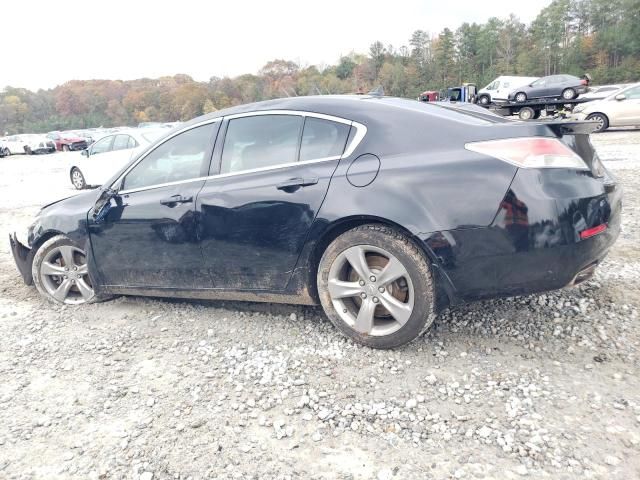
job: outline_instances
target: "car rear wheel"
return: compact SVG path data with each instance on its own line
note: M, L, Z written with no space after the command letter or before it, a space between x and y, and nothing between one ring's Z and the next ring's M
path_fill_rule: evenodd
M482 105L488 105L490 102L490 97L486 95L481 95L478 99L478 103Z
M66 145L62 145L62 151L68 152L69 150L70 152L70 148L69 146L65 144Z
M518 92L515 96L515 101L521 103L521 102L525 102L527 100L527 96L526 93L522 92Z
M411 240L399 232L383 225L369 224L352 229L337 237L326 249L319 263L317 278L318 293L325 312L333 324L344 334L356 342L374 348L392 348L408 343L417 337L430 326L434 319L434 292L433 281L426 257Z
M9 156L11 155L11 151L7 148L5 148L4 151L4 156Z
M594 113L587 116L586 120L593 121L597 122L597 126L594 132L601 132L607 129L609 125L609 121L606 115L599 113Z
M71 171L70 175L71 181L74 187L79 190L85 189L87 185L84 177L82 173L78 168L74 167Z
M577 97L577 95L576 91L572 88L566 88L562 93L562 98L566 100L571 100Z
M63 235L58 235L46 241L37 251L33 259L32 274L36 288L46 299L52 302L72 305L76 305L95 301L96 298L88 272L86 253L67 237Z

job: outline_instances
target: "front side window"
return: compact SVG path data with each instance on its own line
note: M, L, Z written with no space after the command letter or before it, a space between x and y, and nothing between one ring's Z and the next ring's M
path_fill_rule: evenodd
M91 155L94 155L107 152L111 150L111 146L115 136L108 136L103 138L95 143L91 148Z
M305 120L300 152L300 161L304 161L324 158L338 156L342 155L350 130L350 126L342 123L311 117L307 117Z
M303 124L303 117L296 115L258 115L254 116L237 118L229 121L223 147L221 167L220 174L230 173L290 163L297 161L297 151Z
M547 82L547 79L543 78L539 79L534 82L532 84L533 87L538 87L545 86Z
M625 95L627 99L640 99L640 86L636 86L624 92L624 96Z
M498 81L495 81L491 83L486 87L486 90L493 90L497 89L498 85Z
M129 172L124 179L122 189L135 189L172 182L187 180L200 177L204 163L208 164L210 148L216 131L218 127L218 123L212 123L188 130L173 137L161 144L152 151Z

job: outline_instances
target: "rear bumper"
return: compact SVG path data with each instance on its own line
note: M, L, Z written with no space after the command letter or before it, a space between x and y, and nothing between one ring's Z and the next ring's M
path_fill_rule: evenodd
M558 198L549 183L539 182L532 171L516 175L511 190L511 205L507 205L509 193L505 198L491 227L467 228L429 235L425 242L436 258L453 302L528 294L558 289L578 284L589 279L615 242L620 231L622 193L619 187L610 186L604 191L602 180L592 179L585 183L578 180L577 186L587 191L599 187L599 194L591 196ZM580 232L603 224L608 225L605 231L586 239L580 239ZM558 187L564 195L577 193L575 180L573 192L568 190L569 178L558 178ZM550 172L550 175L562 176L562 172ZM537 186L542 186L542 191L536 191ZM521 211L514 214L513 207Z
M33 262L32 250L20 243L17 238L15 233L9 235L10 247L18 270L23 278L26 285L33 285L32 270L32 260Z

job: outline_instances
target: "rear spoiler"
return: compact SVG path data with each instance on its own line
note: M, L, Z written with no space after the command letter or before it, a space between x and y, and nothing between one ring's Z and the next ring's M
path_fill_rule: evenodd
M555 120L557 121L539 122L540 125L548 126L552 131L558 135L564 135L587 134L593 133L597 129L598 123L594 121L569 121Z

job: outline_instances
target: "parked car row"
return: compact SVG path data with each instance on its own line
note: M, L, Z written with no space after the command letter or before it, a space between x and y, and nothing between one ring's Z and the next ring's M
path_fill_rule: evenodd
M129 132L136 129L131 127L123 126L108 128L92 128L79 130L53 131L43 134L22 134L0 137L0 157L18 154L33 154L52 153L56 151L84 151L97 141L106 136L115 134L119 132ZM144 122L137 127L141 129L165 132L182 122Z

